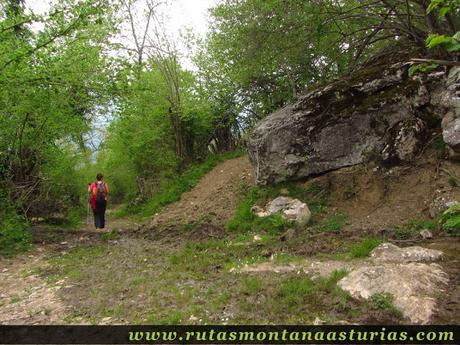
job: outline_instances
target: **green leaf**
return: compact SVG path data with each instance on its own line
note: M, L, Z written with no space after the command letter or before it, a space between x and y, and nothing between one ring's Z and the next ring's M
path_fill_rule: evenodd
M450 13L451 8L449 7L442 7L439 11L439 17L444 17L449 11Z
M448 44L447 50L449 53L453 53L458 52L460 51L460 43L450 43L452 44Z
M417 73L419 72L426 73L431 71L432 70L433 70L440 66L439 65L435 63L427 64L429 63L421 63L423 64L419 64L413 65L410 67L408 72L409 76L410 77L411 77Z
M432 48L445 43L451 43L453 38L448 36L435 34L431 34L427 37L426 42L426 46L431 49Z
M443 0L432 0L427 9L427 14L431 13L431 12L439 7L443 2Z

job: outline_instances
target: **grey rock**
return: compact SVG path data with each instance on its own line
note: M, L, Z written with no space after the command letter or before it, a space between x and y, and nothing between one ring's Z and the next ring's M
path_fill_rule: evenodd
M429 239L433 238L433 236L432 232L427 229L425 229L419 232L420 236L424 239Z
M456 117L455 112L449 112L444 117L441 124L442 128L442 133L444 142L455 152L460 152L460 117Z
M427 122L440 119L449 109L455 114L460 114L460 98L456 96L459 88L460 72L451 70L448 79L445 72L438 72L412 79L408 77L407 70L408 66L404 64L396 64L389 67L383 66L379 69L374 69L373 73L357 72L351 77L336 81L300 96L296 102L276 111L261 121L251 133L248 140L248 154L256 173L256 182L260 184L275 183L287 180L293 180L364 162L373 159L382 160L392 164L414 160L422 145L426 140ZM456 145L460 140L456 124L446 121L446 141ZM430 115L425 111L430 108Z
M413 160L420 149L420 145L423 141L424 133L426 129L426 124L420 119L415 118L399 122L390 132L389 136L386 140L387 144L382 152L382 157L384 161L398 161L407 162Z
M286 219L294 221L298 224L302 226L308 224L311 218L311 212L306 204L297 199L292 198L288 197L280 196L268 203L265 209L258 207L254 207L251 209L256 210L255 214L260 217L265 217L277 213L281 213Z
M394 298L394 305L406 317L413 323L418 324L427 324L436 310L436 295L443 292L448 283L448 278L439 265L432 263L433 264L416 263L411 263L400 264L390 263L383 263L379 265L364 265L353 271L339 281L338 285L344 290L348 292L352 297L360 299L368 299L373 295L377 293L390 293Z
M377 247L370 253L370 257L376 262L395 262L399 263L416 262L430 262L438 260L442 258L444 252L437 250L429 249L417 246L401 248L397 246L390 243L382 243Z
M458 160L460 152L460 67L453 67L448 76L446 84L446 89L441 98L446 104L450 106L450 111L446 114L442 120L442 133L444 142L452 149L450 156Z

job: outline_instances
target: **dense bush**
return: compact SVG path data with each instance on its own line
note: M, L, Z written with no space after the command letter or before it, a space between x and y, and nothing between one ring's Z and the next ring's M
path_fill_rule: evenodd
M11 205L11 201L4 194L0 194L0 255L8 256L27 249L30 248L32 238L30 229L24 217L18 215Z

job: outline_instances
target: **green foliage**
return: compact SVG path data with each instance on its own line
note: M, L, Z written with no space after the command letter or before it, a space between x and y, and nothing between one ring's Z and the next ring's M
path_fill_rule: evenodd
M20 4L12 12L4 4L14 2L1 1L0 8L0 185L9 192L11 203L23 216L46 215L64 211L79 204L81 192L81 175L78 168L85 164L89 155L86 149L85 139L90 130L95 113L104 109L107 103L112 73L107 69L110 59L106 53L108 38L114 30L114 2L103 0L67 0L53 3L48 15L40 16L24 11ZM35 24L34 30L29 29L29 24Z
M263 286L263 284L261 280L256 277L255 277L248 276L243 278L243 283L242 281L243 286L241 290L242 294L249 294L253 295L258 293L258 292L262 290Z
M328 190L317 181L316 181L305 187L295 183L283 183L272 186L257 186L250 189L243 188L241 198L234 216L230 220L227 225L229 230L240 232L257 231L266 231L272 234L276 234L290 227L295 227L295 224L286 220L279 214L263 217L256 216L251 210L254 205L265 206L268 202L281 195L286 195L293 198L299 199L307 204L314 217L320 214L324 209L327 203ZM331 219L340 223L340 217Z
M427 13L430 13L434 11L438 11L439 17L443 17L447 14L456 10L460 4L460 0L432 0L427 8Z
M418 72L425 73L429 72L439 67L439 65L435 63L422 63L420 64L415 64L410 67L408 71L409 75L411 77L418 73Z
M426 42L427 47L430 48L430 49L440 45L444 45L445 46L447 51L451 53L457 52L460 51L460 31L455 34L456 35L450 36L435 34L431 34L427 37Z
M31 247L32 235L29 226L24 218L16 213L9 200L4 195L0 195L0 255L9 256L28 249Z
M452 36L444 34L436 33L429 34L426 40L426 45L429 49L442 45L444 45L446 49L449 53L455 53L460 51L460 31L458 31ZM458 14L458 9L460 5L460 0L432 0L427 8L427 14L437 11L440 19L444 18L451 14L455 15ZM453 19L449 18L448 22L452 28Z
M406 226L411 229L418 230L423 230L425 229L432 230L436 229L436 221L434 220L427 220L417 219L413 219L408 222Z
M401 311L399 311L394 305L394 297L390 293L380 292L382 293L377 293L373 294L370 298L371 303L378 309L385 310L390 312L396 316L402 316Z
M435 230L437 227L436 220L428 220L414 219L409 221L405 224L401 226L397 226L395 229L394 234L397 239L405 240L414 238L419 235L420 230L428 229L429 230Z
M315 292L316 288L315 282L306 276L305 278L295 278L286 280L281 283L278 290L278 296L281 297L285 304L289 307L293 307L298 304L302 303L303 299L310 296Z
M114 229L109 232L105 233L101 236L102 239L106 241L115 240L119 238L120 237L118 231Z
M363 258L368 256L372 250L382 243L382 241L378 239L365 239L360 243L352 245L350 249L350 256L353 258Z
M454 235L459 236L460 236L460 204L458 203L450 207L445 211L443 213L441 217L441 223L442 229Z

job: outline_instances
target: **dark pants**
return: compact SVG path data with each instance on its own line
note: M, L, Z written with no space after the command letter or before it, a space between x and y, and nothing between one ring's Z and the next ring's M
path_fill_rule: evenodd
M104 200L102 201L97 201L96 203L96 207L93 211L94 215L94 219L95 227L97 228L101 228L101 229L105 227L105 216L106 206L107 202Z

